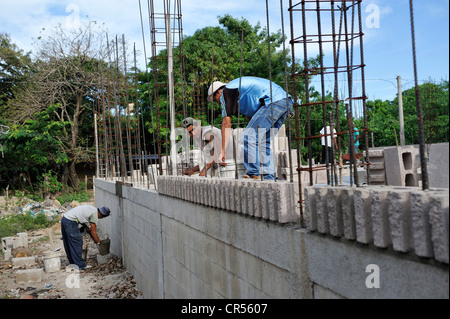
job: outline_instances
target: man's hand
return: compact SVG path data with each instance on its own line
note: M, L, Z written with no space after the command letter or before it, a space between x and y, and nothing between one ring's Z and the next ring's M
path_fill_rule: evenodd
M199 170L199 167L197 166L194 167L185 169L183 172L183 175L191 175L195 173L195 172Z

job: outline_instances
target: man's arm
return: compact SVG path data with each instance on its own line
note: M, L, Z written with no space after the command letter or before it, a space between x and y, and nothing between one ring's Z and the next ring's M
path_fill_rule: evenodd
M96 224L94 223L90 223L90 227L89 228L88 226L86 230L94 241L95 243L99 244L100 242L100 240L97 234L96 229Z
M191 175L198 171L199 171L199 165L197 165L191 168L187 168L183 171L183 175ZM190 169L190 173L189 171Z
M226 157L225 152L226 146L228 142L229 138L229 135L231 127L231 117L228 116L223 118L221 131L222 135L222 148L221 161L224 162Z

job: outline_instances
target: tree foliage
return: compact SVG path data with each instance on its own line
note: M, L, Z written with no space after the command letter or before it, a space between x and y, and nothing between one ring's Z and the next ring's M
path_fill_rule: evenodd
M23 188L34 188L44 178L51 179L57 188L61 186L55 178L57 174L64 188L70 181L75 187L78 182L74 164L83 161L95 152L93 107L102 91L100 83L116 78L127 77L131 87L135 80L134 76L122 74L117 66L110 62L109 44L105 43L106 31L95 29L95 24L91 23L70 34L59 27L41 38L38 42L37 60L33 61L11 41L8 35L0 34L0 124L11 126L9 134L0 136L3 153L0 159L0 187ZM304 61L293 61L289 51L283 51L283 36L279 31L270 35L270 74L267 30L259 24L253 26L245 19L236 19L227 15L219 18L220 26L202 28L184 39L183 47L174 48L174 56L182 58L175 61L175 76L176 124L180 125L184 115L193 115L196 99L200 94L202 112L197 117L205 124L212 124L221 127L221 107L206 102L207 89L212 81L218 80L227 82L242 75L269 78L269 73L274 82L284 87L286 77L289 94L293 95L292 69L297 73L302 71ZM144 132L148 150L153 153L156 133L162 134L162 140L169 139L168 111L167 92L165 86L167 82L167 64L166 53L163 49L156 58L149 61L150 73L142 72L137 73L138 101L145 125ZM449 142L449 93L448 80L439 83L426 83L421 86L426 143ZM367 101L367 112L370 146L391 146L396 144L399 132L398 97L391 101ZM415 88L402 92L407 144L418 144ZM310 107L311 135L317 135L323 125L322 106ZM298 124L289 118L291 128L299 127L298 133L301 138L307 135L305 108L299 108ZM304 100L305 86L302 78L296 78L296 99ZM341 104L339 109L341 132L348 129L345 108ZM321 95L310 85L309 92L311 102L321 102ZM312 146L312 157L317 158L320 153L320 139L314 139ZM307 153L306 140L302 138L300 142L300 151L304 159ZM319 57L308 60L309 68L318 67ZM357 117L354 122L359 129L364 127L363 119ZM157 104L160 110L158 131L156 108ZM112 122L117 114L105 114ZM157 87L160 99L156 102L155 87ZM182 79L179 70L181 65L185 71ZM245 119L241 118L241 127L246 126ZM331 93L327 93L326 100L332 100ZM331 110L331 104L327 104L327 112ZM292 141L292 148L296 148L296 142ZM126 105L123 100L116 104Z
M0 33L0 111L2 111L3 106L10 100L14 98L14 88L26 79L26 74L30 71L31 63L30 53L25 53L16 46L11 40L8 34Z

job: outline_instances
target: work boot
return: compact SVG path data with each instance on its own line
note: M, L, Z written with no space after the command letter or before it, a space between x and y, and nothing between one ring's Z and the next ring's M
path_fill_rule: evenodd
M244 179L248 179L259 180L261 179L260 176L252 175L244 175L242 176Z

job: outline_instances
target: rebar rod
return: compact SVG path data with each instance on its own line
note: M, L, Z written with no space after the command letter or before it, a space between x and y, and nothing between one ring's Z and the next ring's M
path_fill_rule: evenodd
M425 190L429 189L428 172L428 157L427 153L425 149L425 143L423 121L423 114L422 107L421 92L420 87L418 83L416 51L415 40L414 14L413 7L413 0L409 0L410 6L411 29L412 41L413 63L415 83L416 106L418 127L419 146L421 166L422 187L424 191Z

